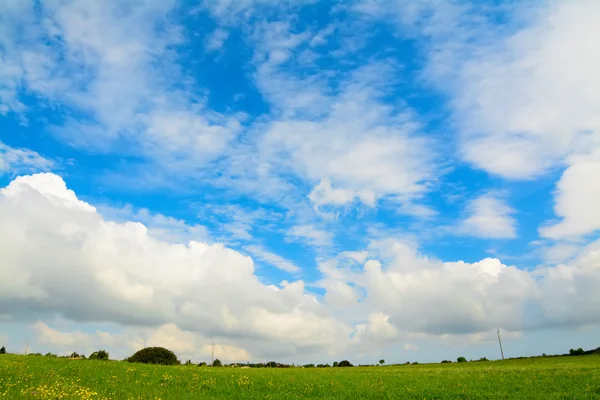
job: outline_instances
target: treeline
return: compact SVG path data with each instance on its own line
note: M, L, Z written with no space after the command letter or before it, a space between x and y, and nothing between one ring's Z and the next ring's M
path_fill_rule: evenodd
M216 359L210 364L203 362L196 364L189 360L182 365L189 366L198 366L252 368L319 368L342 367L352 367L354 366L349 360L336 361L331 364L316 364L311 363L302 365L288 364L271 361L264 363L236 363L224 364L218 359ZM167 349L160 347L151 347L140 350L122 361L139 363L169 365L180 365L182 364L174 353ZM74 352L67 356L61 356L49 352L44 355L40 353L29 353L28 356L41 356L57 358L84 359L105 361L109 361L109 353L104 350L99 350L92 353L87 357L85 355ZM554 355L546 355L527 357L510 357L508 360L544 357L579 356L595 354L600 354L600 347L595 349L586 351L581 348L575 349L570 349L569 353ZM458 357L455 363L475 362L490 361L485 357L478 360L468 360L464 357ZM390 364L390 366L415 365L420 364L417 362L408 362L397 364ZM0 349L0 355L7 354L7 349L3 345ZM453 363L453 361L443 359L442 364ZM375 366L372 364L361 364L360 367ZM386 361L380 360L378 365L383 365Z

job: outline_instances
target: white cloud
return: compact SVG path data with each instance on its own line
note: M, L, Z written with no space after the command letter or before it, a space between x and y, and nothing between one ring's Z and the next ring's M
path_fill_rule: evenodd
M467 335L484 335L498 327L514 333L559 325L579 326L600 323L600 318L592 316L592 308L600 306L600 298L593 288L600 278L600 255L598 243L587 247L579 256L568 264L528 271L502 264L499 259L487 258L476 263L454 262L442 262L419 255L412 247L392 240L385 240L372 246L371 257L360 269L346 265L343 257L323 262L318 267L324 278L318 284L325 288L338 288L337 281L351 285L358 296L358 303L352 306L353 318L364 319L375 313L382 313L389 324L397 330L398 340L414 338L423 335L440 338L445 336L457 338ZM574 311L570 316L568 310Z
M320 247L325 247L333 245L333 235L329 232L320 229L312 225L297 225L289 229L286 233L286 237L288 240L301 241L311 246Z
M244 248L256 257L268 263L277 268L287 272L294 273L299 272L300 268L296 265L290 261L278 255L273 253L266 250L260 245L249 245Z
M585 157L572 160L572 165L565 170L557 184L555 198L555 214L563 219L555 224L543 226L539 229L541 236L556 239L572 238L592 233L600 229L600 184L597 177L600 176L600 151L593 157Z
M77 199L60 178L51 173L17 178L0 193L0 306L14 318L35 318L39 342L56 348L87 346L92 350L102 345L124 356L141 347L152 344L175 348L182 359L206 357L206 349L214 340L225 358L309 356L331 351L336 354L368 351L392 343L419 343L423 340L462 341L479 341L495 328L516 332L555 326L579 326L600 323L597 312L600 303L597 288L600 283L600 248L597 242L590 245L568 264L525 271L490 258L473 263L440 261L423 256L411 245L389 239L376 241L364 252L347 252L334 259L321 261L319 268L322 278L316 285L325 289L324 303L306 292L304 281L284 282L278 287L262 285L255 275L253 260L218 244L211 245L193 241L186 245L169 243L150 236L146 227L138 222L108 222L90 205ZM78 324L112 323L123 328L121 333L97 329L93 334L76 329L65 333L41 321L56 315Z
M341 189L333 188L329 178L325 178L320 181L319 184L314 187L309 194L308 197L317 209L321 206L329 204L339 206L352 202L356 197L365 204L371 207L375 205L376 200L375 195L372 191L361 191L359 192L347 189Z
M395 88L399 67L391 62L370 63L343 73L310 69L300 61L300 54L309 48L315 33L308 31L297 31L286 21L255 25L252 38L255 46L256 84L271 107L270 117L253 126L255 141L237 146L232 152L232 162L226 166L225 175L237 178L225 184L234 185L237 190L250 190L287 203L299 203L306 192L299 193L298 187L289 182L297 179L313 188L308 197L316 208L327 205L340 206L356 200L373 207L382 196L394 196L406 203L419 199L435 180L438 170L435 141L425 136L419 119L405 103L399 102L390 106L385 99Z
M107 221L90 205L77 199L58 176L50 173L17 178L0 193L0 296L0 307L14 316L45 316L57 314L68 320L82 322L108 321L125 326L159 326L174 323L179 329L200 334L205 337L223 337L233 340L226 345L236 346L235 340L246 337L254 338L253 348L269 354L267 343L284 345L286 354L342 346L350 331L349 327L329 316L326 309L305 293L303 281L289 283L280 289L262 285L256 277L252 260L219 244L210 245L192 240L187 245L173 244L153 238L143 224L132 222L119 223Z
M13 175L43 171L52 169L56 166L55 162L47 158L32 150L21 148L14 148L6 145L0 142L0 174L6 173Z
M0 74L0 98L4 107L26 115L28 110L20 102L21 95L33 94L47 102L63 106L81 116L78 120L68 116L61 125L52 126L52 131L67 144L97 151L119 150L123 154L130 152L146 161L160 164L163 175L178 171L178 179L185 172L191 174L221 152L240 130L238 117L219 114L205 108L206 99L194 93L194 83L178 68L172 47L183 41L183 28L171 19L176 1L155 2L146 0L92 2L72 0L65 2L46 2L37 7L34 1L14 2L5 7L9 17L0 38L8 68L6 74ZM184 88L179 84L185 80L190 83ZM26 29L27 35L20 34Z
M460 233L485 238L516 238L516 221L512 215L517 212L506 204L500 193L489 192L470 201L467 208L467 216L459 225L458 230Z
M565 156L586 150L591 141L597 143L600 132L600 94L591 88L600 86L600 57L594 50L594 43L600 39L600 28L593 17L600 11L600 5L595 2L554 2L543 6L529 14L529 25L513 34L496 42L478 48L463 61L458 79L453 81L456 94L455 106L463 129L466 133L462 141L463 157L479 167L508 178L528 178L539 174L563 160Z
M229 36L229 31L222 29L215 29L207 39L205 45L206 51L216 51L221 50L226 41Z
M39 321L33 326L36 332L36 341L42 344L46 344L61 348L68 348L73 349L82 347L87 348L93 343L92 335L78 331L72 332L62 332L52 328L40 321Z
M114 221L123 223L128 222L137 222L141 223L148 228L148 234L153 237L166 242L173 243L186 243L190 241L206 242L210 242L210 234L208 228L202 225L197 224L191 225L182 220L152 212L145 208L137 209L130 205L120 208L109 206L100 206L99 211L106 220Z

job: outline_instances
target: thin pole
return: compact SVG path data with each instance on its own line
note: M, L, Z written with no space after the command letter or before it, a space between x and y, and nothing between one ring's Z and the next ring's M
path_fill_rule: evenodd
M26 347L25 350L25 354L26 356L28 352L28 348L30 341L27 341Z
M212 357L211 366L215 365L214 364L214 341L212 344Z
M497 330L497 332L499 343L500 348L501 352L502 358L504 361L504 356L501 340L500 336L500 332L498 328Z

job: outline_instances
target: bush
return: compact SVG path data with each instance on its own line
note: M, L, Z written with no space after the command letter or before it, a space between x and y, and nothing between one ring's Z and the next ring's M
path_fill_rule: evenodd
M213 362L212 366L215 367L222 367L222 363L219 359L215 359Z
M461 363L463 362L467 362L466 358L461 356L462 357L458 357L457 360L457 362Z
M572 355L576 356L585 354L585 351L581 348L577 348L579 349L570 349L569 354Z
M333 363L333 367L338 367L338 362L336 361L334 362Z
M200 367L207 366L207 363L205 362L201 362L197 365Z
M100 360L105 361L109 360L109 353L104 350L100 350L96 352L93 352L89 357L90 360Z
M344 360L339 362L338 367L353 367L353 366L348 360Z
M440 363L444 364L448 363L452 363L452 361L448 360L444 360Z
M49 352L45 354L45 357L49 357L56 358L57 356L57 355Z
M385 360L384 359L380 359L382 360L379 360L379 364L381 365L385 364Z
M161 347L149 347L140 350L126 360L129 362L134 362L148 364L171 365L181 364L180 363L175 354L169 350Z
M6 348L3 346L0 348L0 354L7 354Z

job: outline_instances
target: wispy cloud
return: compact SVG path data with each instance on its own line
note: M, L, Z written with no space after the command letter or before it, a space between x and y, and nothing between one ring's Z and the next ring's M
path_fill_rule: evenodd
M292 273L296 273L300 271L300 268L292 262L276 254L266 250L265 248L259 245L250 245L243 248L259 259L266 262L275 267L283 271Z
M0 174L5 173L11 175L48 171L56 168L58 165L56 161L44 157L38 153L29 149L19 148L14 148L6 145L0 142Z

